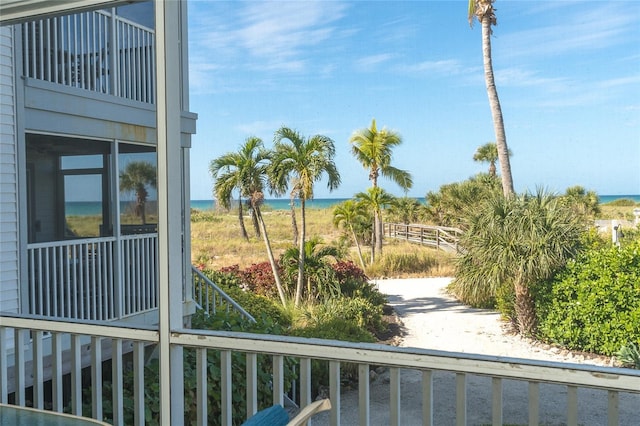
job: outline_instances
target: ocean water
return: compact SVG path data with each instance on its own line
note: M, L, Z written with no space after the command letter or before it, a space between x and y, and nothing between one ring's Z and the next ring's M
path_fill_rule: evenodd
M101 202L69 202L65 204L67 215L84 216L101 214ZM350 198L324 198L310 200L306 202L306 208L317 209L330 208ZM630 199L638 203L640 202L640 194L634 195L599 195L600 203L605 204L620 199ZM289 210L289 199L267 199L264 204L273 210ZM215 200L191 200L191 208L199 210L211 210L215 208ZM130 201L121 203L121 212L129 205ZM417 197L417 201L424 202L424 198Z

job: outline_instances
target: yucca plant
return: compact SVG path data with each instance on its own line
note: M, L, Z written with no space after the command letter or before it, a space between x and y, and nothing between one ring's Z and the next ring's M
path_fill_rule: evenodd
M631 342L623 347L616 353L616 356L621 363L626 367L640 369L640 348L635 342Z

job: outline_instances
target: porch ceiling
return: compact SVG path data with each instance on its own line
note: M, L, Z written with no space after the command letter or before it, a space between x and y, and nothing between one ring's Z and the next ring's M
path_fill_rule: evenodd
M3 0L0 3L0 25L13 24L40 16L51 15L74 12L81 10L98 9L125 3L131 3L142 0L67 0L63 1L57 0Z

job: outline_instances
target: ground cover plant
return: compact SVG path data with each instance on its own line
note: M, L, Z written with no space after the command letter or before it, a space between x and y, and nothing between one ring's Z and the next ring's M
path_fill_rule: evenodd
M634 345L640 344L640 237L619 247L608 244L595 244L585 251L577 258L569 262L566 268L553 279L542 283L536 290L537 307L540 324L539 333L540 338L572 349L597 353L611 356L622 351L632 356Z

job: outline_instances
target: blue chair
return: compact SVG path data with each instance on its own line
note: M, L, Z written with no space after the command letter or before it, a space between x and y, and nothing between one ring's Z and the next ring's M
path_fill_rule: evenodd
M297 426L304 425L312 416L321 411L329 410L331 407L330 399L324 399L313 402L302 409L293 419L289 420L289 416L285 409L280 405L276 405L260 411L243 423L242 426Z

